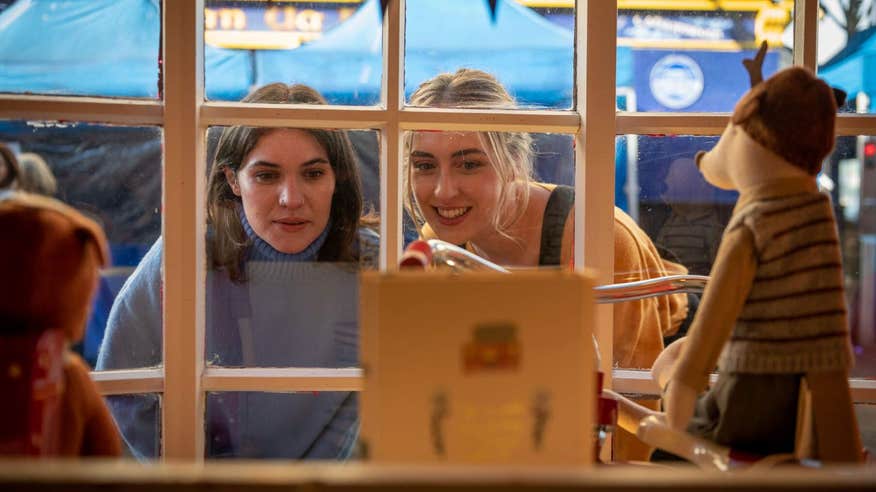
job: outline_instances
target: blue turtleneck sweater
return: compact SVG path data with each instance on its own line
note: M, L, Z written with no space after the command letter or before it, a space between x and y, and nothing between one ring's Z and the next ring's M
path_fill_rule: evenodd
M268 243L258 236L252 228L241 208L239 215L244 230L252 244L248 252L248 259L252 261L268 261L297 262L316 261L320 250L324 244L331 226L331 221L329 221L324 229L321 233L310 245L300 252L296 253L284 253L275 249Z
M241 224L252 241L245 266L247 282L234 284L224 271L209 270L207 275L206 346L205 357L208 365L235 367L349 367L357 365L358 305L357 272L351 265L314 261L328 234L330 225L306 250L295 254L282 254L257 236L244 217ZM246 392L210 392L206 398L206 448L209 456L306 459L311 458L335 459L348 457L358 432L357 395L349 392L289 393ZM97 365L98 369L121 369L161 365L161 261L162 242L160 237L122 288L111 311ZM110 404L122 434L135 456L148 458L156 456L159 406L156 398L112 398ZM376 259L378 239L372 231L361 229L359 234L360 256L371 266Z

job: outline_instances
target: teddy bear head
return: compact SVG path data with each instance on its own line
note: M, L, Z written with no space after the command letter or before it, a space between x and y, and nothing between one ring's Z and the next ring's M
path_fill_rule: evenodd
M97 286L99 269L107 264L108 250L105 236L99 225L72 208L54 199L20 192L8 191L0 194L0 226L4 239L0 244L0 270L4 273L0 296L0 333L11 334L57 329L61 329L70 342L82 339L93 296Z

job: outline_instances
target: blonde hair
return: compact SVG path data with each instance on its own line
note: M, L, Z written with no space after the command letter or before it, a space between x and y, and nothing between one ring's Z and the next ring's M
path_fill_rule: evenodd
M39 155L35 153L23 153L18 156L19 169L20 173L19 180L19 188L28 192L40 194L47 196L53 196L57 191L57 182L53 173L45 160Z
M500 179L499 200L490 222L498 232L506 236L506 231L522 216L528 205L530 184L533 180L533 159L532 137L526 132L488 132L478 133L490 157L493 167ZM488 73L474 69L461 69L452 74L447 73L441 74L421 84L411 96L409 105L418 107L491 108L517 108L516 102L496 78ZM426 223L425 218L414 197L411 179L410 154L414 132L407 132L404 138L405 155L404 162L404 207L420 228ZM501 213L512 203L516 205L512 214Z

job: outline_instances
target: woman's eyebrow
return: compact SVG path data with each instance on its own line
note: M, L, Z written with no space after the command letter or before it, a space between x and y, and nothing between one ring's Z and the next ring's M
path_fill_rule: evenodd
M257 160L259 161L255 161L248 164L249 167L261 167L278 168L281 166L278 164L267 161L261 160Z
M260 160L249 164L249 167L258 167L279 168L283 167L279 164L268 161ZM301 166L311 166L323 164L330 164L329 160L325 158L321 157L316 157L302 163Z
M434 155L430 153L423 151L415 150L410 153L411 158L412 157L433 158L434 158Z
M321 157L318 157L311 159L302 163L301 166L312 166L322 164L330 164L329 160L326 158Z
M480 149L476 148L470 148L468 149L463 149L455 152L450 156L453 158L462 157L466 156L470 154L477 154L486 155L484 151Z

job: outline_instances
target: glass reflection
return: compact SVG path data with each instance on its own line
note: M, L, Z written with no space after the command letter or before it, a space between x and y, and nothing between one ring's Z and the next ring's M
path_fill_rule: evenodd
M633 170L625 173L624 183L616 194L616 202L633 202L624 190L635 190L636 208L629 208L629 212L636 215L638 224L652 239L663 256L683 263L690 271L709 271L714 257L710 237L721 237L717 230L725 227L739 194L704 185L699 171L690 163L698 151L712 149L718 138L685 136L661 137L627 135L618 138L617 146L631 149L632 161L618 159L616 166L619 177L621 168ZM876 193L876 138L868 136L837 137L835 149L826 159L817 179L820 188L831 193L841 245L850 328L856 359L851 376L871 378L876 374L876 326L873 315L876 302L874 285L876 230L872 203Z
M405 92L410 95L422 83L444 72L452 72L464 66L489 72L502 82L521 107L570 108L572 102L574 63L573 65L574 8L563 9L562 14L545 8L538 13L516 1L498 1L492 14L487 3L467 0L418 0L406 3L405 46ZM419 98L412 96L408 99L411 106L429 105ZM491 100L488 105L502 107L501 101ZM461 101L456 101L452 106L467 106Z
M0 3L0 67L0 92L142 98L160 98L159 62L161 30L161 1L120 2L109 0L92 0L87 2L55 2L25 1Z
M127 455L140 460L150 460L159 458L161 454L161 400L158 394L131 394L127 395L109 395L105 398L118 426L124 441Z
M328 459L342 460L355 457L355 449L358 436L358 395L350 392L323 392L286 394L257 392L207 393L206 408L205 437L207 458Z
M319 91L329 104L372 105L380 103L382 71L382 17L377 0L347 0L342 2L207 0L204 13L205 89L207 100L240 100L250 88L278 81L306 84Z
M19 163L23 175L14 187L54 197L77 209L98 222L106 233L110 248L110 266L101 271L98 289L82 342L74 347L93 368L96 364L111 307L123 284L160 232L161 222L161 130L153 127L121 127L75 123L57 123L33 121L0 121L0 141L9 146ZM155 355L154 364L160 363L160 350Z
M734 4L701 4L694 9L686 2L643 3L639 2L619 2L617 20L616 82L618 94L626 99L620 109L625 111L674 112L717 112L732 111L734 104L749 87L745 72L727 72L726 66L740 66L741 59L752 58L763 40L770 45L762 67L765 78L790 64L793 49L792 22L794 11L794 1L740 2Z
M873 83L876 77L866 60L871 56L874 49L875 20L871 5L859 2L839 2L832 0L820 0L819 5L817 50L818 75L834 87L844 90L848 95L847 103L839 110L846 112L872 113L874 92Z

